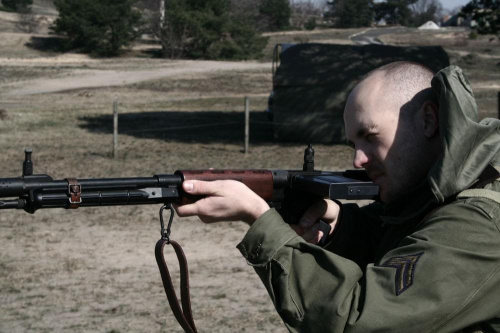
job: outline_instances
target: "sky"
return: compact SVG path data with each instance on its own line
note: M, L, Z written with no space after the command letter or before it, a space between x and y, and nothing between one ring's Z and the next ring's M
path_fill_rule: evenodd
M471 0L441 0L441 2L443 6L444 9L453 9L460 6L463 6Z
M439 0L443 6L444 9L449 10L457 8L455 7L459 7L463 6L471 0ZM380 2L383 0L375 0L375 2Z
M456 9L454 8L459 7L463 6L471 0L439 0L442 4L444 9L447 10ZM320 3L324 3L326 1L324 0L311 0L314 2ZM309 1L307 0L292 0L292 2ZM384 0L375 0L375 2L379 2Z

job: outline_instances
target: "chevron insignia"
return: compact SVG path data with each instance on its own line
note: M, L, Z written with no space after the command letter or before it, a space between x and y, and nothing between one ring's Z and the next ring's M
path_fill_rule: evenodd
M393 257L384 262L381 266L396 268L395 285L395 289L397 297L398 296L412 285L414 281L414 274L417 262L424 252L412 255L402 256Z

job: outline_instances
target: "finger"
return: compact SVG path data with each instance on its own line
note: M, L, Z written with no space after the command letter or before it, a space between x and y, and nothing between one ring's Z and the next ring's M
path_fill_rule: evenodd
M179 205L181 206L175 205L174 207L179 217L185 217L190 216L199 215L199 207L197 203L191 203L193 204Z
M309 243L316 244L318 244L323 237L324 235L323 231L318 231L316 235L309 241Z
M309 228L315 224L319 218L320 219L326 213L327 207L327 203L323 200L319 200L310 207L308 209L299 221L299 225L303 228Z
M302 235L300 236L307 242L313 244L318 244L323 237L324 235L323 231L318 230L316 231L309 231L305 233Z
M301 235L306 241L311 243L317 238L319 233L323 233L319 230L319 224L317 223L311 227L303 231L302 235Z

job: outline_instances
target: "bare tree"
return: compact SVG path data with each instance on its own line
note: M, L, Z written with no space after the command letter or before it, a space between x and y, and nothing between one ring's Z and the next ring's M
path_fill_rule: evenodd
M165 19L165 1L163 0L159 0L159 10L160 24L160 28L164 27L163 26L163 23Z
M231 0L229 12L233 19L242 22L246 22L254 26L257 31L265 31L269 24L268 18L259 14L259 8L262 0Z
M443 14L448 14L446 15L452 16L460 13L461 10L463 6L456 6L456 7L449 9L445 9L443 10Z
M291 23L292 27L298 29L302 29L307 22L312 19L320 19L321 15L325 9L326 5L326 1L319 3L317 1L309 0L304 1L295 1L290 3L292 12L291 19Z
M412 20L413 25L418 26L425 23L425 22L430 21L439 22L441 18L443 11L442 3L438 0L419 0L409 6L412 12Z
M188 39L188 27L187 23L183 24L179 22L173 22L165 19L165 16L161 15L160 12L155 12L150 21L151 23L150 28L153 36L155 36L159 41L162 47L162 56L173 59L179 58L184 54Z

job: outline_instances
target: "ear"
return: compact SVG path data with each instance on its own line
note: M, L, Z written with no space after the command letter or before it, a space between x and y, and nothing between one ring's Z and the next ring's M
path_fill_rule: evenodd
M424 134L427 138L431 138L438 132L439 128L439 118L438 116L439 112L439 108L435 103L430 101L426 101L422 106L423 124Z

